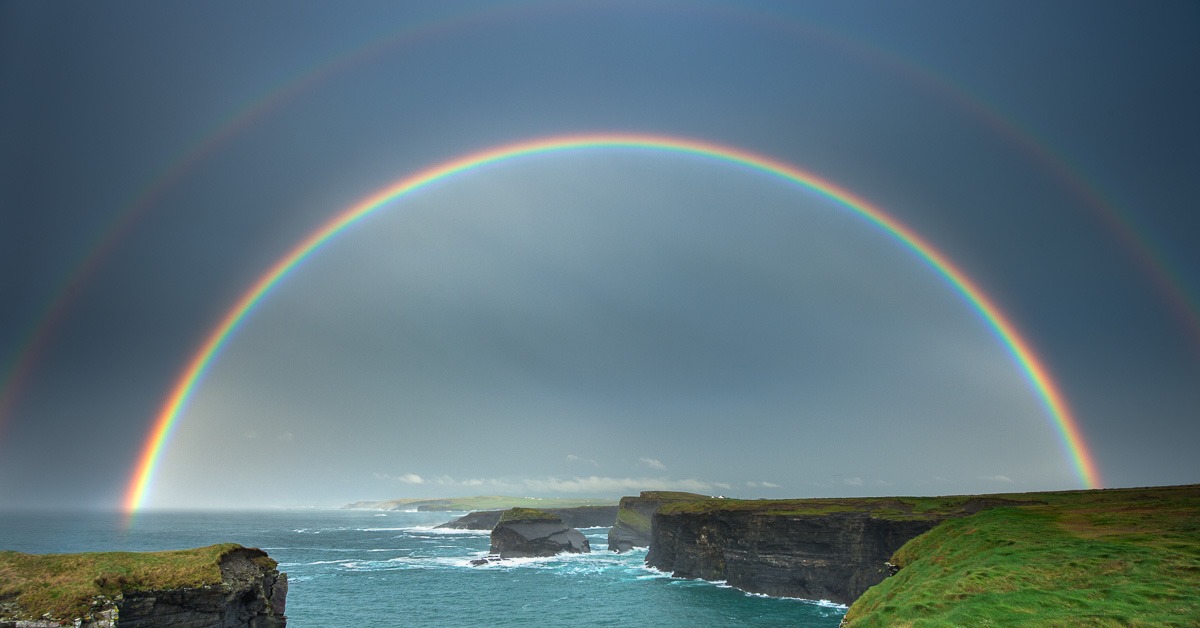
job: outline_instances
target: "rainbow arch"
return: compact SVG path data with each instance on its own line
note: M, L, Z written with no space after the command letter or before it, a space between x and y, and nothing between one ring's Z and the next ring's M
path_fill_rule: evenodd
M786 180L837 203L871 222L908 248L966 299L986 322L1032 385L1052 422L1066 454L1083 485L1089 489L1101 486L1098 468L1062 392L1032 348L994 302L966 274L917 233L866 200L832 182L773 158L728 146L691 139L657 135L608 133L557 136L507 144L449 160L398 180L335 215L293 247L262 274L219 321L190 359L159 411L146 438L129 483L123 505L130 515L142 508L152 486L155 471L175 427L198 384L218 354L254 308L281 279L326 242L361 219L408 194L435 183L498 162L544 154L607 148L635 149L690 155L741 166Z

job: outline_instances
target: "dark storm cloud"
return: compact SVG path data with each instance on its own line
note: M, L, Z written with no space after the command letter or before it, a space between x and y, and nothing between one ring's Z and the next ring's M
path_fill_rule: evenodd
M332 213L396 178L470 150L536 136L603 129L686 135L737 145L808 167L888 209L960 263L1012 317L1062 384L1109 485L1194 482L1200 359L1180 318L1109 225L1024 145L931 83L896 68L916 66L992 108L1063 160L1125 215L1192 296L1199 293L1195 205L1200 138L1195 4L1062 3L1049 6L859 3L804 6L655 4L416 8L362 3L338 12L318 5L7 4L0 7L0 265L0 358L11 365L51 301L105 229L193 146L275 89L338 56L356 60L269 107L204 155L153 202L88 276L39 358L0 434L0 504L116 504L147 426L190 353L253 278ZM635 157L598 157L485 172L427 195L450 204L381 216L312 259L261 305L206 378L169 451L155 504L218 505L227 477L213 471L271 459L275 503L330 503L409 492L478 492L481 486L551 490L623 488L633 479L673 486L741 487L778 494L1061 488L1075 481L1027 384L964 303L909 256L853 221L802 223L787 193L718 168ZM548 424L582 435L568 445L543 437L517 465L486 452ZM792 450L749 463L723 446L787 442ZM887 443L927 441L899 471ZM413 31L357 58L357 46ZM596 462L582 474L565 456ZM478 465L462 456L484 447Z

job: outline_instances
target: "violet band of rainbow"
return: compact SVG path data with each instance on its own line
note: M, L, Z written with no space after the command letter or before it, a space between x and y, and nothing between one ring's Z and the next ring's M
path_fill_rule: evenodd
M395 182L341 212L305 238L264 272L227 312L190 359L153 422L132 475L123 505L131 515L143 506L151 488L157 466L174 429L197 386L218 353L257 304L289 272L323 244L360 219L414 191L441 180L498 162L546 153L604 148L623 148L687 154L735 164L785 179L831 200L868 220L908 248L948 283L977 311L1021 370L1047 412L1071 466L1086 489L1102 485L1096 463L1061 390L1042 361L1012 323L975 282L921 236L874 205L834 183L773 158L732 147L691 139L644 134L590 134L547 137L491 148L444 162Z

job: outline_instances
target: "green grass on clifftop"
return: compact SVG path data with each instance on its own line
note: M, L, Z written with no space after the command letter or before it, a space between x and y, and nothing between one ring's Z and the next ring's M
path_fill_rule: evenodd
M755 500L720 498L707 498L675 501L664 504L659 511L664 514L726 512L751 512L758 515L796 516L819 516L837 513L869 513L875 518L902 520L909 519L937 519L967 515L1000 504L1018 505L1048 500L1052 494L1038 493L1009 494L924 497L807 498L770 500Z
M891 560L903 569L869 590L849 608L846 619L849 626L1079 626L1200 626L1200 486L1042 494L1047 504L989 509L972 516L948 521L903 546Z
M0 617L15 619L36 619L47 613L55 619L64 620L85 616L94 597L102 595L112 599L122 592L141 590L192 587L222 583L219 561L224 554L242 546L235 544L220 544L196 549L156 552L120 552L65 554L27 554L0 550Z
M501 516L498 522L500 524L516 521L562 521L559 516L536 509L519 507L507 510Z

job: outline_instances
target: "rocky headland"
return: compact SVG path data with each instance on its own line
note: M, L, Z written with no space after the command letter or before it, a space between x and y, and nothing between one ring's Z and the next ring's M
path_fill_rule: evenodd
M160 552L125 552L35 555L0 551L0 628L42 628L67 624L88 628L154 628L172 626L203 628L283 628L286 624L285 609L287 589L287 575L279 572L276 563L262 550L229 544L187 550Z
M676 499L659 505L652 518L647 564L679 577L722 580L741 590L769 595L831 601L847 605L892 573L888 561L904 544L950 518L964 517L991 507L1039 503L1035 501L994 497L898 498L796 499L792 500Z
M496 525L492 530L490 552L502 559L522 557L548 557L563 553L585 553L591 551L589 542L581 532L565 524L559 516L540 510L524 508L514 508L504 512Z
M452 511L465 512L501 510L517 507L540 509L553 509L572 508L584 506L614 506L616 502L611 499L515 497L510 496L476 496L472 497L440 498L401 498L379 501L360 501L344 505L343 509L394 510L403 511L432 511L447 512Z
M725 581L730 585L748 592L835 602L847 605L889 575L887 561L904 543L936 526L941 521L935 518L899 519L877 518L868 513L840 512L824 514L791 514L744 511L674 512L667 510L656 515L646 564L681 577Z
M608 546L611 551L626 552L636 547L649 547L651 542L653 517L664 504L685 501L689 502L716 499L705 495L685 492L661 491L643 491L637 496L627 496L620 499L616 517L608 535Z
M545 508L540 510L560 517L567 526L574 528L605 527L612 526L616 519L618 506L583 506L572 508ZM474 512L435 527L442 529L491 530L496 526L505 511L501 510Z

